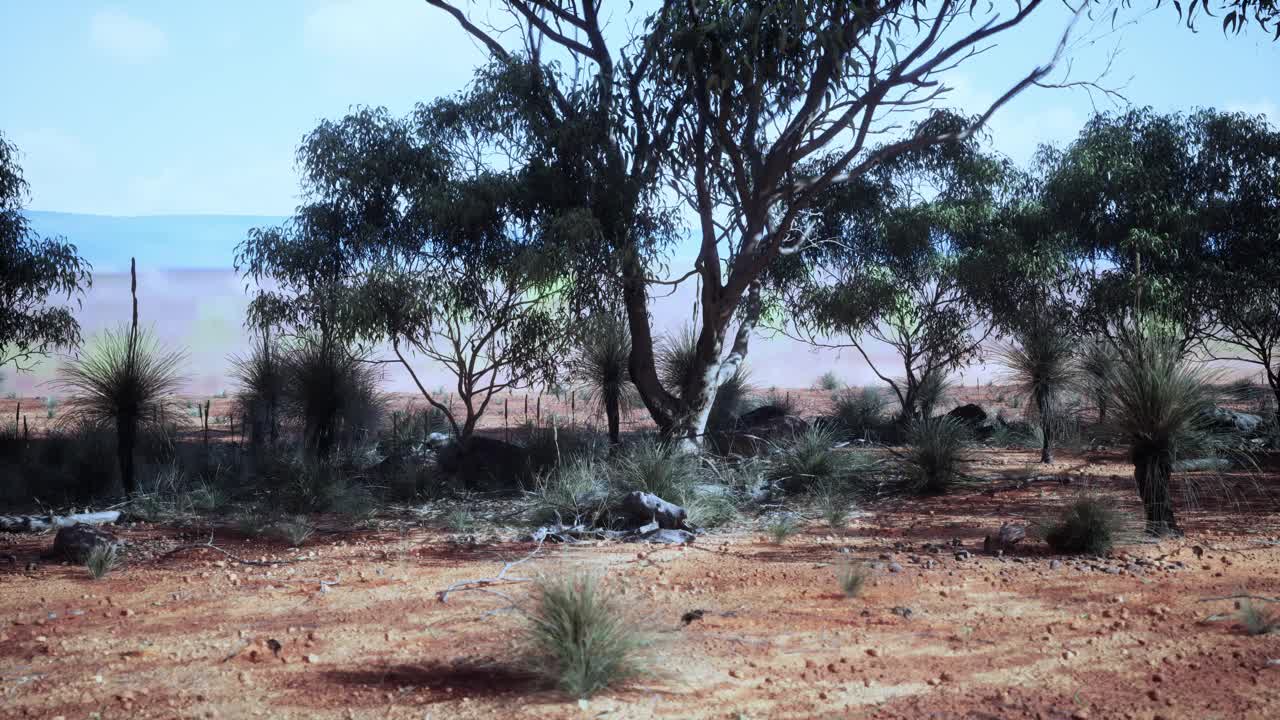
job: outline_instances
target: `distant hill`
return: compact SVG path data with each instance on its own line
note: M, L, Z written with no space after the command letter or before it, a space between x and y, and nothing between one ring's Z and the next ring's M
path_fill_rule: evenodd
M92 263L96 272L106 273L127 271L130 257L136 257L140 266L156 270L200 269L231 269L236 245L244 239L250 228L281 224L286 217L222 215L173 215L125 217L40 211L27 211L33 230L44 236L62 236L76 245L82 255Z

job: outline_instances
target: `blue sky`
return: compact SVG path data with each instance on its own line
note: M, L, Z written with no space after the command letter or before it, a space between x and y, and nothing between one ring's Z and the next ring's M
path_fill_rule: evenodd
M6 68L0 128L19 147L32 194L31 209L117 215L192 214L287 215L297 202L293 156L298 140L322 118L337 116L356 104L385 105L400 113L418 102L461 88L482 55L450 19L419 0L285 0L196 3L149 0L35 2L0 0L0 66ZM1114 47L1121 49L1107 83L1126 86L1130 101L1167 110L1206 106L1264 112L1280 123L1280 46L1257 32L1226 39L1211 21L1197 34L1180 27L1171 9L1163 7L1116 33L1075 49L1077 77L1090 77ZM1000 46L951 74L952 103L971 111L997 95L1019 73L1050 56L1068 14L1061 3L1051 0L1034 21L1000 41ZM1020 96L997 116L991 127L995 146L1021 160L1039 141L1067 141L1091 113L1090 98L1081 92L1036 90Z

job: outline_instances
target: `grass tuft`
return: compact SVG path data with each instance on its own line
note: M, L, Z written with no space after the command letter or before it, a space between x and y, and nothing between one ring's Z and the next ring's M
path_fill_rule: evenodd
M279 537L289 543L291 547L299 547L312 537L315 531L314 527L308 523L305 517L299 516L275 524L275 530Z
M470 532L476 527L476 519L473 513L469 509L463 508L459 508L451 511L445 516L445 525L453 532L459 534L465 534Z
M842 592L846 598L854 598L861 593L871 575L871 571L864 563L851 559L845 559L837 565L836 577Z
M772 543L779 545L784 544L789 538L800 530L800 525L796 519L790 515L783 514L777 517L764 526L765 533Z
M1249 636L1257 636L1280 632L1280 618L1249 598L1245 598L1239 602L1238 617L1242 628Z
M844 387L844 383L834 371L827 371L820 376L815 382L815 388L823 391L832 392L836 391Z
M1042 531L1045 541L1055 551L1061 553L1103 555L1111 550L1123 529L1123 517L1113 506L1112 502L1103 498L1086 496L1073 501L1057 520L1047 525Z
M91 577L95 580L102 579L119 565L119 552L115 543L98 545L93 548L88 555L85 564Z
M938 416L913 421L908 431L908 448L902 457L906 466L906 476L902 490L911 495L933 495L946 493L962 475L967 458L968 430L962 422L947 416Z
M639 653L650 643L648 637L624 612L617 600L594 576L585 575L540 579L536 586L532 606L525 614L528 620L527 637L531 650L530 661L533 670L572 697L586 699L608 688L617 686L643 674Z

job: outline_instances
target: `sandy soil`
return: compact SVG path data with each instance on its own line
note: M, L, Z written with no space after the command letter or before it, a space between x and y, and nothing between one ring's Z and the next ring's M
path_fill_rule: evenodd
M1197 508L1184 513L1186 539L1124 545L1107 558L1054 558L1032 540L1003 558L981 553L982 536L1003 522L1040 518L1085 485L1113 495L1117 504L1133 510L1133 494L1120 453L1065 457L1054 470L1073 478L1068 487L1050 481L1012 490L1002 477L1026 474L1032 454L983 451L977 465L989 486L941 498L868 508L838 532L814 522L783 546L768 544L750 527L705 536L689 549L620 544L549 547L520 569L530 575L583 567L601 571L632 607L660 629L653 680L593 699L585 708L533 683L513 660L521 618L495 596L464 591L441 603L436 594L453 582L495 575L504 560L527 555L530 544L488 541L488 534L511 537L516 530L484 530L474 543L419 525L362 534L320 533L299 551L218 531L215 544L267 566L240 565L208 549L163 553L209 536L147 525L121 529L130 546L127 566L96 582L80 567L41 561L49 536L0 536L0 613L0 718L247 718L585 718L1280 718L1280 635L1247 637L1232 620L1206 621L1213 614L1231 614L1232 601L1200 601L1241 592L1280 597L1280 475L1271 467L1263 480L1234 483L1226 500L1202 494ZM878 566L873 580L858 599L838 594L834 561L843 548ZM703 616L683 626L681 617L696 608ZM529 586L506 587L519 599Z

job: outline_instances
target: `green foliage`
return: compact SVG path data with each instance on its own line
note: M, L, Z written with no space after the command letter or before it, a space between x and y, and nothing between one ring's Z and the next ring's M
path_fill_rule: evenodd
M814 383L816 389L832 392L839 390L845 386L844 383L834 371L827 371L820 376Z
M569 525L580 523L591 525L602 519L609 506L610 496L610 470L608 466L592 458L582 458L571 461L540 477L532 494L533 505L531 515L533 521L540 524L559 521Z
M1057 520L1046 524L1040 530L1047 544L1055 551L1061 553L1103 555L1109 552L1124 529L1124 518L1114 507L1114 503L1106 498L1085 496L1075 500L1065 509Z
M823 519L832 529L842 529L847 525L853 505L847 490L837 486L833 483L826 483L819 488L817 494L817 505Z
M877 389L868 387L859 389L850 388L837 392L833 400L836 421L850 439L867 439L884 428L885 418L885 410L889 402L884 394Z
M800 523L790 514L781 514L768 521L764 527L765 535L775 544L780 545L801 529Z
M23 209L29 191L18 163L18 149L0 133L0 297L5 299L0 305L0 369L11 363L20 371L27 368L31 360L48 355L53 349L75 347L81 343L80 328L71 308L57 305L59 296L67 300L82 295L85 288L91 285L90 264L79 255L75 245L67 243L61 238L41 238L32 231Z
M285 381L285 370L280 358L281 348L271 340L269 334L264 333L254 345L246 357L232 357L232 375L239 387L236 396L237 411L248 424L247 435L252 443L259 445L276 442L278 436L280 413L284 403Z
M86 558L85 565L91 576L94 580L102 579L119 565L120 557L116 543L96 544L91 550Z
M619 422L621 414L637 406L640 401L629 375L629 363L631 344L629 332L624 321L613 315L602 315L591 319L582 333L582 338L570 367L570 373L579 387L585 391L587 403L606 413L610 441L619 442Z
M476 519L473 513L469 510L465 508L457 508L449 512L445 518L445 525L453 532L459 534L463 534L471 532L474 528L476 524Z
M683 495L687 487L699 478L700 469L697 456L680 450L662 442L644 441L631 446L614 462L611 480L618 493L623 494L637 490L654 494L661 498L674 502Z
M696 376L703 371L697 348L698 336L691 327L686 326L679 331L668 336L657 350L656 363L659 378L664 386L680 392L696 383ZM732 430L740 414L745 411L747 398L750 393L749 377L744 367L740 366L732 376L720 383L713 400L704 432L714 444Z
M998 361L1006 368L1014 390L1019 396L1030 400L1026 413L1029 421L1037 423L1042 434L1042 462L1052 462L1051 446L1055 427L1063 423L1065 411L1064 402L1067 391L1077 385L1075 352L1076 340L1063 320L1043 312L1034 312L1015 333L1015 342L1000 349L997 354Z
M282 382L281 415L301 432L305 447L317 458L329 458L334 451L350 447L375 432L385 411L385 399L378 387L382 376L377 366L370 363L368 358L348 348L328 343L316 337L306 337L286 349L280 357Z
M815 424L793 438L776 446L770 457L769 479L777 483L788 493L802 492L817 485L831 484L844 479L850 468L850 454L837 451L834 447L839 440L839 434L831 426L824 424Z
M968 428L959 420L945 415L916 420L910 426L908 432L908 447L902 456L905 474L899 491L912 495L932 495L945 493L963 476L963 469L968 460L967 447L970 438Z
M585 699L611 687L616 687L644 674L640 655L651 642L642 628L627 615L616 596L610 593L595 576L583 574L538 580L531 605L526 612L530 668L570 696Z
M183 380L178 370L185 357L181 352L165 350L150 331L123 329L106 331L78 357L72 358L61 367L55 386L68 396L68 411L63 421L113 429L116 434L121 475L127 493L137 490L134 474L134 450L140 434L149 431L163 431L163 418Z

